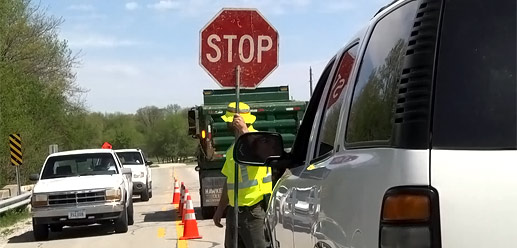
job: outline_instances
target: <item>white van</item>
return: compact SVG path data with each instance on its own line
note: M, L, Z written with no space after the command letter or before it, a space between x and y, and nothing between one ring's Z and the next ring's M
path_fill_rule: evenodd
M266 226L274 247L301 247L408 248L441 247L448 248L481 247L501 248L516 247L517 205L517 165L516 0L483 1L479 0L407 0L394 2L377 13L366 27L332 58L323 72L312 97L291 152L283 152L281 135L261 132L244 134L237 142L234 157L239 164L270 166L279 174L266 217Z

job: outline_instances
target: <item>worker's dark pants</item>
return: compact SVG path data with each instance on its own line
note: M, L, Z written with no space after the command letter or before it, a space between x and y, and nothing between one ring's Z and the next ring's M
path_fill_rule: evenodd
M262 201L254 206L246 207L239 207L238 223L238 248L264 248L269 247L265 237L264 228L265 213ZM230 206L227 209L226 220L225 243L225 248L233 248L234 224L235 226L234 212L234 208Z

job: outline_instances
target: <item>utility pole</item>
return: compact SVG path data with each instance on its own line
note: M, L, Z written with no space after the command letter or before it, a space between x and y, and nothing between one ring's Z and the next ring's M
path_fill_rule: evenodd
M309 71L309 75L310 91L310 95L312 98L313 91L313 87L312 72L312 67L310 67Z

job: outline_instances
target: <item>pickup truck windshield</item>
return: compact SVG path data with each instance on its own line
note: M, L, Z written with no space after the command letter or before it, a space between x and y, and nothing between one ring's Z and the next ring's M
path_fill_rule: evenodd
M144 165L144 162L142 157L140 153L138 152L117 152L117 154L119 157L123 165Z
M109 175L118 173L118 169L113 156L110 154L103 153L97 154L83 154L60 156L52 157L48 159L44 167L41 179L46 179L66 177L84 176L101 175Z

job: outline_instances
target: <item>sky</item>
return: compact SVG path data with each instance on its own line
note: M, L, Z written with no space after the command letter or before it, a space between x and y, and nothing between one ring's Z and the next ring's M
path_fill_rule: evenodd
M62 18L64 22L60 27L60 39L66 40L73 52L79 54L79 65L75 68L77 84L87 91L82 97L89 111L133 113L138 109L147 106L165 107L169 104L178 104L184 107L202 105L202 89L219 89L218 84L199 66L199 32L223 7L244 8L257 8L266 19L275 27L279 34L279 66L259 86L270 86L289 85L292 98L299 100L308 100L310 96L309 81L309 67L313 68L313 80L316 82L325 65L332 57L377 11L390 0L40 0L35 2L45 9L48 14Z

